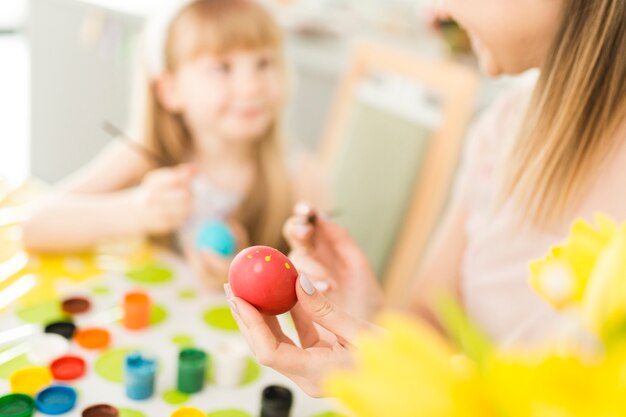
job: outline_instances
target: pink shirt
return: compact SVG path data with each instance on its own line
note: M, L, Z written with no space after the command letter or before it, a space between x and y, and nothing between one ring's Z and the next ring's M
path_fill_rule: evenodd
M577 217L592 219L594 212L604 212L620 222L626 219L626 140L597 173L597 179L590 189L576 215L570 215L561 231L553 233L537 229L520 230L518 223L518 213L512 203L506 204L496 212L492 210L498 177L496 167L503 156L507 141L513 140L530 98L534 83L525 83L504 96L483 114L473 127L468 138L462 165L457 181L455 195L468 209L466 232L467 244L461 268L463 301L472 319L500 344L532 344L548 340L551 335L562 329L567 319L555 311L530 289L528 265L529 261L545 256L551 247L563 241L569 232L569 226Z

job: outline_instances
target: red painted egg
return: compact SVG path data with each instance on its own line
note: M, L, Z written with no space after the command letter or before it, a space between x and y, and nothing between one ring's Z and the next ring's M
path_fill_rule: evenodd
M265 246L253 246L242 251L233 259L229 271L229 281L231 289L234 295L245 300L257 308L261 313L269 315L278 315L289 311L297 302L295 287L295 282L298 276L297 270L288 258L278 250Z

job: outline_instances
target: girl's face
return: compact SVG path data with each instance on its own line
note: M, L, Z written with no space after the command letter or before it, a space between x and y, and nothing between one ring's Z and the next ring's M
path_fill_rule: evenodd
M261 137L278 115L283 101L284 87L282 68L278 51L270 48L257 50L235 50L220 56L205 54L182 63L169 81L165 83L167 92L161 96L169 110L181 113L188 125L196 135L203 136L202 131L229 141L250 142Z
M443 13L448 14L467 30L472 40L473 47L479 59L481 66L489 75L516 74L531 68L542 66L559 26L563 0L441 0L443 4Z

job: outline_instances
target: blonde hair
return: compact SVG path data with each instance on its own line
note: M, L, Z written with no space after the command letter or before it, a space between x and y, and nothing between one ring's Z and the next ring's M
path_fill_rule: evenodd
M172 19L165 37L163 61L165 72L174 73L181 63L205 53L220 55L236 49L250 50L269 47L280 49L282 41L280 29L267 11L253 0L195 0L185 7ZM257 171L252 189L242 202L234 216L248 232L251 243L272 246L284 251L288 249L281 233L283 223L289 215L293 202L291 185L285 164L283 147L280 132L280 122L278 115L261 139L254 143ZM158 99L155 82L149 76L149 84L146 92L142 135L145 145L157 154L170 165L180 164L186 161L192 148L192 138L181 114L170 113Z
M501 202L512 196L524 215L524 222L555 229L562 226L563 216L579 204L600 165L618 143L615 136L626 115L626 2L622 0L564 0L562 22L547 58L518 137L506 162L508 166L504 177Z

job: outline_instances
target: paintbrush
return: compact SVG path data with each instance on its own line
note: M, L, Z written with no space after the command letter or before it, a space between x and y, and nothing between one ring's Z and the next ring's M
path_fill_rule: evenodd
M103 129L114 138L126 144L140 154L150 162L155 165L160 166L169 166L170 164L163 158L154 152L133 139L121 129L109 121L105 120L102 126Z
M330 218L334 218L342 214L342 210L340 209L333 209L323 214L327 217ZM315 212L312 212L307 218L308 223L314 225L317 221L319 215Z

